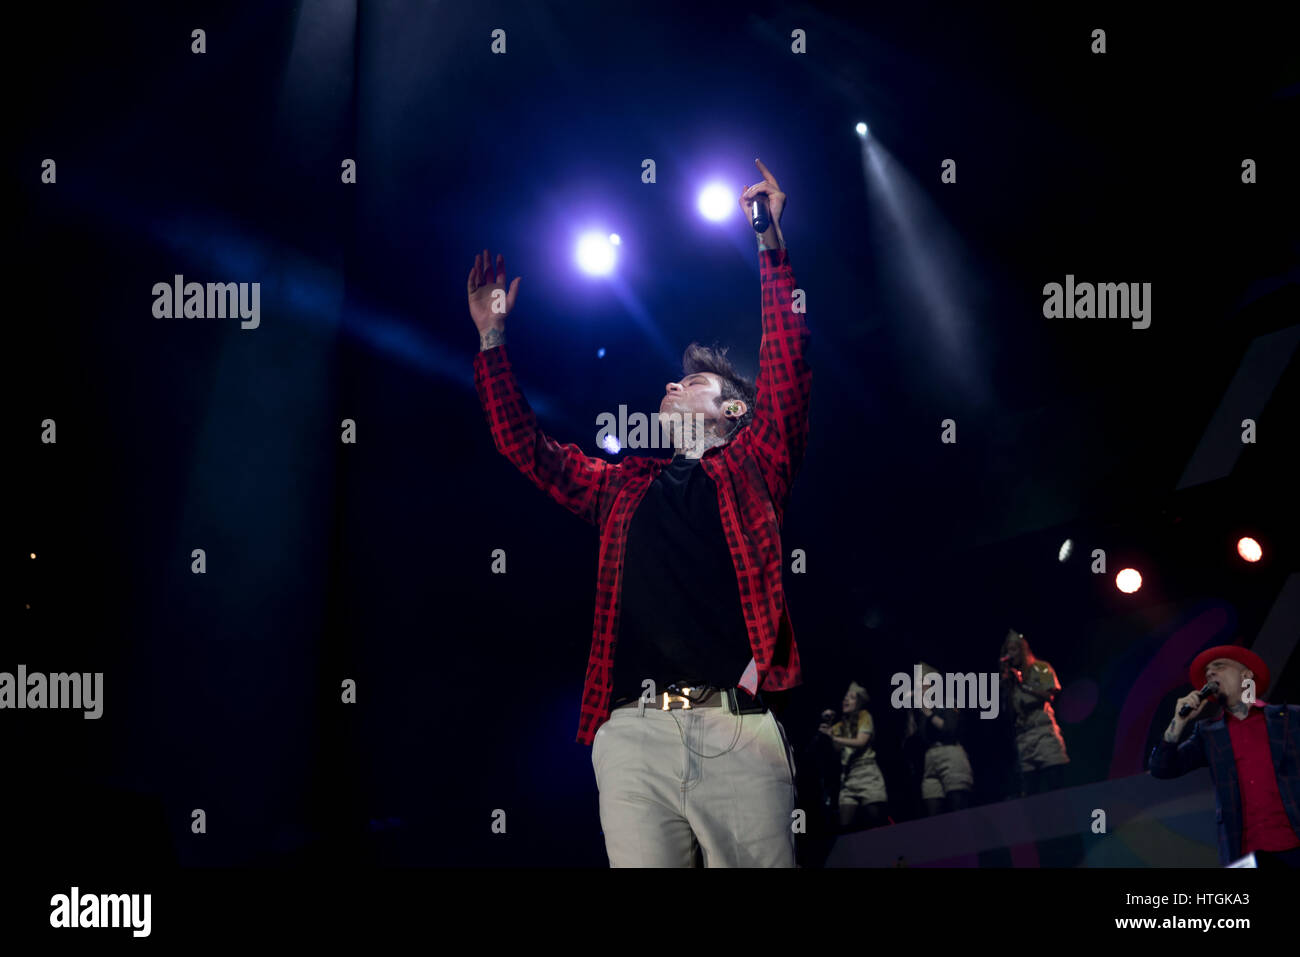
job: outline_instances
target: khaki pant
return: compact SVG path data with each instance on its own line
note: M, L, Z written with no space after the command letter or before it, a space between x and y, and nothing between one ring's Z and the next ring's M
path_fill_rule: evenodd
M1063 739L1057 726L1049 719L1018 729L1016 738L1020 761L1020 771L1026 773L1057 765L1069 763Z
M950 791L971 790L973 786L973 775L967 754L960 744L935 744L928 748L925 754L924 768L921 786L922 799L943 799Z
M839 795L838 804L867 804L887 801L887 795L885 781L877 763L874 758L863 758L858 759L850 768L842 783Z
M704 867L795 867L795 841L793 828L795 804L794 757L781 724L772 713L734 715L725 706L664 711L653 707L616 709L596 733L591 753L599 794L600 818L611 867L693 867L698 852Z

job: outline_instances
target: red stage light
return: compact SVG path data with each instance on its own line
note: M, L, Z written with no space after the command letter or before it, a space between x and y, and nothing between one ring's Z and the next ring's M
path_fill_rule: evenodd
M1242 537L1237 544L1237 550L1239 555L1245 560L1251 562L1256 562L1260 560L1262 556L1262 549L1258 542L1252 538L1248 537Z

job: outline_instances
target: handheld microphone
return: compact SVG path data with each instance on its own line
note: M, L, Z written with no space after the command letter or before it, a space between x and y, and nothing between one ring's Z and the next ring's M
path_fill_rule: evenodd
M770 225L770 218L767 205L766 198L760 195L753 200L751 206L751 218L753 227L757 233L761 234L766 232Z
M1199 698L1203 700L1218 692L1218 684L1214 682L1208 682L1201 690L1197 692ZM1178 710L1179 717L1185 717L1191 713L1193 706L1189 704L1185 704Z

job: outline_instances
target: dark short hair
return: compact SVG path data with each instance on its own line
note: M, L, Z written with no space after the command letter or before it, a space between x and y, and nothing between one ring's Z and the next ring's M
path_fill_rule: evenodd
M746 411L736 422L728 438L734 437L740 430L748 426L754 417L757 395L756 384L739 373L727 357L727 347L708 347L693 341L686 349L683 356L683 377L699 373L713 373L722 380L720 396L716 404L720 409L723 402L734 399L742 400L746 405Z

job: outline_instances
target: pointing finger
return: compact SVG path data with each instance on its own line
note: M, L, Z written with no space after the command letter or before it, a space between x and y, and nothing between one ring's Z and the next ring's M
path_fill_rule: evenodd
M777 188L777 182L774 177L762 161L756 157L755 162L763 176L766 182Z

